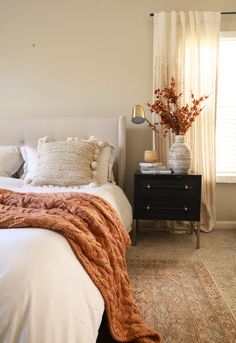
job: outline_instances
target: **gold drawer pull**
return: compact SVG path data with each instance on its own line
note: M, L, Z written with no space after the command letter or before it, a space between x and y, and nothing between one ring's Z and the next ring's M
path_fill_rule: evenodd
M186 184L185 183L184 188L187 190L191 190L192 188L191 184L190 186Z
M147 211L152 210L168 210L183 211L187 212L191 210L191 208L186 205L185 205L182 207L172 207L166 206L168 207L164 206L152 206L149 204L148 203L145 207L145 208Z
M187 190L191 190L192 188L193 187L186 184L184 185L153 185L147 184L145 185L146 189L151 190L151 189L156 190L154 189L159 190L184 190L182 189Z

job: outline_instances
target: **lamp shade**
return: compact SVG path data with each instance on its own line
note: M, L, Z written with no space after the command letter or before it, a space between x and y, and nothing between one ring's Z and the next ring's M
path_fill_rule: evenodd
M133 107L132 114L132 122L136 124L140 124L144 123L145 119L145 113L144 108L140 105L136 105Z

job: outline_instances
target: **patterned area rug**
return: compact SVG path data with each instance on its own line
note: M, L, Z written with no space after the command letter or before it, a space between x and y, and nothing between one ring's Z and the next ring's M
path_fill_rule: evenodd
M146 260L127 260L130 278L134 289L134 293L141 310L145 323L149 326L158 330L162 338L162 343L236 343L236 322L234 318L219 292L204 264L199 261L188 261L162 260L158 261L144 259Z

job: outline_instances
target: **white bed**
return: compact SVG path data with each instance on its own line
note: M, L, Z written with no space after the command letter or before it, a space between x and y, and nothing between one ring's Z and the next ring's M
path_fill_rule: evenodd
M81 265L75 256L70 246L64 237L54 232L38 228L0 229L0 343L92 343L96 341L104 310L104 301L99 291ZM0 120L0 145L17 144L36 144L38 138L49 135L56 139L63 139L69 136L75 136L81 138L86 138L93 135L110 142L116 146L115 175L119 185L105 184L100 186L75 188L46 186L40 187L25 185L22 179L0 177L0 188L23 192L85 192L98 195L108 201L115 208L123 223L125 228L129 233L132 223L132 214L131 207L122 189L124 177L125 145L125 122L124 117L118 118L108 117L69 118L18 120Z

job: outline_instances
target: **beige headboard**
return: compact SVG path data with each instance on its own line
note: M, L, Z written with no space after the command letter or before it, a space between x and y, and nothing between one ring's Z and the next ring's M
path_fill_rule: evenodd
M63 139L70 137L88 138L92 135L95 136L104 141L108 141L114 145L116 149L116 155L114 169L115 177L118 184L122 189L124 181L125 158L126 142L126 127L125 116L119 117L78 117L58 118L12 119L0 119L0 145L29 144L37 146L37 142L40 137L49 136L57 140Z

